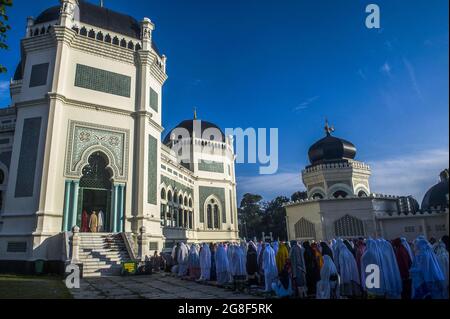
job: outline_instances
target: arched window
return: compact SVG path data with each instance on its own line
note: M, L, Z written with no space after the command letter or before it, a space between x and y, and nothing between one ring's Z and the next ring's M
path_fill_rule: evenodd
M112 43L115 45L119 45L119 41L120 42L118 37L117 36L115 37L114 38Z
M168 202L172 202L172 193L169 189L167 196L167 198Z
M183 228L188 228L189 221L188 218L189 218L188 215L188 211L186 210L184 210L184 221Z
M188 206L188 200L186 196L184 199L184 206Z
M322 194L318 193L314 193L316 194L313 194L312 198L315 199L323 199L324 198Z
M72 29L74 31L78 34L79 32L79 28L77 26L73 26Z
M178 199L177 194L177 192L174 192L173 198L173 202L176 204Z
M183 227L183 210L181 209L179 209L178 214L178 227L181 227L179 228Z
M138 44L136 44L135 49L137 51L141 50L141 46L138 42Z
M335 229L335 235L338 237L344 237L351 238L364 237L365 235L363 221L355 217L349 215L345 215L345 216L339 219L334 223Z
M315 228L314 224L308 220L304 218L301 218L295 225L295 234L296 238L312 239L316 239L316 235Z
M192 199L189 199L189 207L192 208L193 206Z
M193 213L191 210L189 213L189 229L193 229Z
M219 207L218 205L214 205L214 227L215 229L219 229L219 218L220 214Z
M105 37L105 42L107 43L111 43L112 41L112 39L110 35L108 33Z
M212 229L213 227L213 220L212 209L212 205L208 204L207 207L207 227L208 229Z
M88 34L88 37L94 39L95 39L96 35L95 36L95 31L92 29L91 29Z
M100 41L103 41L104 39L103 33L101 32L100 31L97 35L96 39Z
M367 193L365 191L361 190L360 192L359 190L358 197L363 198L364 197L368 197Z
M43 35L46 33L46 28L43 26L41 29L40 34Z
M4 171L0 169L0 185L4 185L3 184L5 180L5 175Z
M128 49L134 50L134 44L131 40L128 44Z
M124 39L122 39L120 43L120 46L124 48L128 47L127 46L127 41Z
M336 198L346 198L348 195L348 193L344 191L340 190L338 192L337 190L334 194L333 192L333 197Z
M181 195L179 195L178 201L179 205L183 205L183 196Z
M161 198L162 200L166 200L166 192L164 188L161 190Z
M84 27L82 27L80 31L80 35L85 36L87 36L87 29Z

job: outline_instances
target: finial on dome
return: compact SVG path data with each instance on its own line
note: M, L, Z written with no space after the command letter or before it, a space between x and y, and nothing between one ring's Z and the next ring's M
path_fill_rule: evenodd
M197 120L198 119L197 114L197 109L198 108L194 107L194 120Z
M326 119L325 130L327 136L331 136L331 132L332 134L335 130L334 126L332 126L330 127L328 119Z
M104 0L100 0L100 7L102 7L103 9L104 5Z

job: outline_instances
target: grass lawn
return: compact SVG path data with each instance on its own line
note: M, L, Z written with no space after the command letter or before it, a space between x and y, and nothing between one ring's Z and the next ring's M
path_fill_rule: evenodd
M3 275L2 275L0 275L0 299L72 299L71 294L60 277L34 276Z

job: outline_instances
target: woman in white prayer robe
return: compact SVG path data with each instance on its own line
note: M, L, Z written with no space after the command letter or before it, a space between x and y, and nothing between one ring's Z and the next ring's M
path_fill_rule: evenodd
M392 245L387 241L383 239L379 239L378 244L381 255L381 275L383 279L384 283L385 291L386 298L391 299L400 299L402 294L403 286L401 277L400 272L397 261Z
M103 211L101 210L100 209L98 216L98 232L100 232L100 233L104 231L104 218L105 216Z
M267 243L263 256L263 266L265 282L265 291L269 293L272 289L272 283L275 283L277 279L278 273L277 265L276 264L275 253L272 247L268 244Z
M182 277L187 275L188 265L188 257L189 253L188 248L185 243L181 243L180 246L178 253L177 262L178 260L178 277Z
M340 295L351 298L355 297L359 297L361 294L361 288L359 274L355 257L350 251L344 243L342 239L339 239L336 244L336 252L335 257L336 267L340 275L340 289L341 287Z
M381 257L381 253L376 240L369 238L366 242L366 249L364 253L361 258L361 281L363 288L367 294L370 299L381 298L385 296L385 286L384 281L380 279L379 286L377 287L366 286L366 270L368 270L368 266L375 265L379 268L381 273L382 266Z
M234 286L236 290L242 290L244 287L247 278L246 265L244 253L244 249L240 246L235 245L233 250L231 259L232 261L232 265L231 265L233 276L233 280Z
M324 263L320 273L321 279L317 284L316 297L318 299L339 299L339 275L335 265L332 259L328 254L323 257Z
M203 281L208 281L210 280L211 262L211 251L209 245L204 243L200 252L200 261L201 275L200 280Z
M228 283L230 275L229 274L229 264L228 260L227 253L223 244L220 244L217 249L216 253L215 254L215 262L217 278L217 282L219 286L222 286Z
M435 248L435 252L437 260L443 273L445 279L444 282L446 288L444 292L444 298L447 299L449 298L448 291L449 293L449 255L444 242L440 241L436 246Z

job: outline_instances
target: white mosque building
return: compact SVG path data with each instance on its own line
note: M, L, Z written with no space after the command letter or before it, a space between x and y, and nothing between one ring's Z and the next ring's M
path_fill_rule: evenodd
M166 68L167 58L158 51L153 39L154 25L148 17L139 22L129 16L80 0L61 0L60 4L45 10L34 19L28 18L25 36L21 42L21 59L10 87L12 105L0 111L0 268L11 267L31 268L36 260L46 260L48 267L59 267L73 257L71 232L74 228L80 242L79 260L88 268L89 261L109 267L108 258L113 251L98 250L99 257L93 260L89 253L109 240L116 244L117 256L133 256L139 258L170 247L177 241L201 242L234 241L238 239L236 188L233 141L224 135L216 125L196 118L182 122L177 126L190 134L182 137L170 132L163 137L162 117L167 108L163 103L162 88L167 79ZM82 227L82 212L104 212L102 234L76 232ZM190 145L189 161L182 160L172 145ZM203 135L211 129L221 132L219 137L210 138Z
M302 179L307 191L308 199L301 201L291 202L286 205L288 239L307 240L330 240L338 237L351 239L373 237L383 237L389 239L404 237L411 241L421 234L429 238L440 238L449 233L449 173L447 168L441 174L439 183L431 188L426 194L420 208L417 201L410 196L401 197L389 195L375 194L371 192L370 185L371 168L366 164L356 160L356 147L351 142L332 136L334 129L327 124L325 128L326 137L315 143L309 150L309 159L311 164L302 171Z

